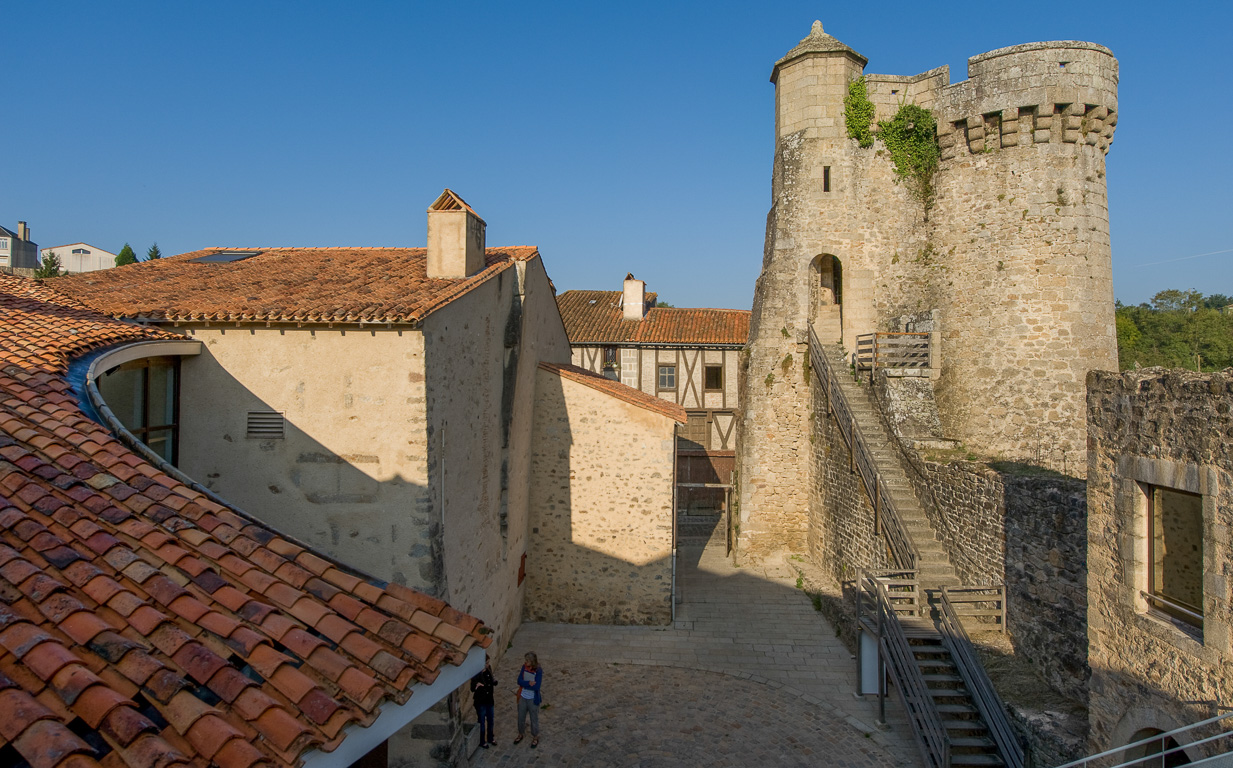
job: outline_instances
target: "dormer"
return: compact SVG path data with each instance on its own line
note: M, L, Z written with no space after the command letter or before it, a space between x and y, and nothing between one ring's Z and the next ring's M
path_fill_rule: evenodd
M428 278L455 279L468 277L483 270L486 266L485 253L485 234L486 224L464 200L447 187L427 210L427 274Z

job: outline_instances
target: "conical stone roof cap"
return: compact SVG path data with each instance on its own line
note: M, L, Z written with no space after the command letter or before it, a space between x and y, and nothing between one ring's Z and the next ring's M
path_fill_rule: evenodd
M840 53L845 54L860 62L862 67L868 63L867 58L830 35L824 32L823 26L820 20L814 20L810 34L802 40L782 58L775 63L771 77L772 83L776 80L780 67L797 59L811 54L826 53Z

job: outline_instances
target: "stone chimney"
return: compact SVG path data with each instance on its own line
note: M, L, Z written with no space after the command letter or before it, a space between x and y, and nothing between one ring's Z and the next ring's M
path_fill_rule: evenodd
M30 241L30 230L25 221L19 221L17 234L19 239L25 241Z
M645 317L647 309L646 304L646 286L644 281L635 279L631 272L624 279L623 290L623 320L641 320Z
M485 234L486 224L462 198L447 188L427 210L427 277L432 278L466 278L485 269Z

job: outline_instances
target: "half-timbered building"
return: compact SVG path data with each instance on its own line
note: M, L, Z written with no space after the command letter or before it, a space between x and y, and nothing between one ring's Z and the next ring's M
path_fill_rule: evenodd
M620 291L571 290L556 297L570 343L573 364L684 407L688 421L679 431L678 450L679 457L678 480L685 485L728 485L734 460L738 408L738 359L749 334L749 310L657 307L657 294L646 290L646 283L628 274Z

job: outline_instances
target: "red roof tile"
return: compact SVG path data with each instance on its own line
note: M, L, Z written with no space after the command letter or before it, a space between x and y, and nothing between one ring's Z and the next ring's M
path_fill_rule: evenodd
M744 345L748 340L751 312L747 310L721 309L651 308L642 320L624 320L621 304L623 295L620 291L571 290L559 295L557 301L570 343L574 345L591 344L635 345L642 344L663 344L697 346L712 345ZM648 293L648 304L654 301L655 293Z
M202 263L193 260L221 252L240 252L240 249L208 249L108 270L103 270L57 279L55 288L115 317L179 321L236 321L328 323L332 322L417 323L435 310L518 262L539 258L535 247L487 248L487 268L466 279L428 279L426 248L266 248L250 258L224 263Z
M151 466L82 413L66 377L69 360L97 348L132 341L179 337L106 317L38 282L0 275L0 749L10 747L36 768L143 768L154 765L293 766L306 749L337 747L348 723L371 724L382 700L407 701L416 682L428 683L475 644L490 642L483 625L443 603L399 585L384 585L287 540L242 512L217 503ZM427 636L424 621L407 622L417 607L440 625ZM468 281L454 281L427 299L446 300ZM161 731L141 711L149 705L170 725ZM95 735L85 740L68 727L78 717ZM341 639L336 646L316 633Z
M540 362L539 368L595 389L634 405L669 417L682 424L687 423L687 417L685 409L678 405L591 372L577 366ZM447 624L438 627L433 633L439 637L449 637L451 632L459 630Z

